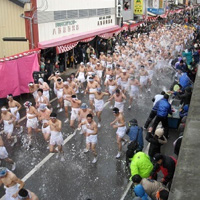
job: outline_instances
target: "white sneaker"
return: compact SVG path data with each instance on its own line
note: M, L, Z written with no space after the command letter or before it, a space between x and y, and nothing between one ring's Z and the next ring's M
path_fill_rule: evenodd
M80 134L81 134L82 136L83 132L81 129L79 133Z
M68 118L63 122L66 123L69 121L69 118Z
M59 153L56 153L56 159L60 158L59 157Z
M101 126L100 122L99 124L98 122L98 128L102 127Z
M61 162L64 162L65 160L64 156L62 154L61 158Z
M60 104L57 104L57 108L60 108Z
M84 153L88 153L89 151L86 147L83 151Z
M58 113L62 112L63 110L63 108L60 108L58 111Z
M76 93L77 95L79 92L79 90L77 90Z
M113 109L113 106L112 105L108 108Z
M81 92L83 95L84 91L84 90L82 90Z
M47 146L47 150L49 150L49 146Z
M12 165L11 169L13 172L16 168L16 164L15 161Z
M97 161L97 157L94 157L93 161L92 162L94 165Z
M130 109L131 109L131 105L127 108Z
M151 92L151 89L149 87L148 92Z
M120 158L121 154L119 151L117 155L116 154L116 159Z

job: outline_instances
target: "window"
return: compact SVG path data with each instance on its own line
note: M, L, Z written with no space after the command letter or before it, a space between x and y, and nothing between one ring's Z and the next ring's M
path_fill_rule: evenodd
M55 21L60 20L65 20L66 18L66 11L54 11L54 20L57 20Z

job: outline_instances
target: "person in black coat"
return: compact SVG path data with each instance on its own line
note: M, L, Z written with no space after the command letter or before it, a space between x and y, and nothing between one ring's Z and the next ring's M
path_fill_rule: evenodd
M155 132L155 134L152 133L152 129L154 128L150 127L147 133L146 138L146 139L150 144L148 155L149 155L151 160L153 159L154 155L161 152L160 150L162 145L167 143L167 140L165 136L164 135L164 130L162 128L158 128Z
M168 185L169 190L170 189L174 174L176 166L177 161L174 157L170 156L166 156L161 154L156 154L153 159L155 163L154 167L151 173L151 178L156 179L157 179L157 173L161 170L163 174L164 177L162 178L161 183L165 184L163 185Z
M181 104L186 105L186 104L189 105L191 100L192 92L192 88L191 87L187 87L184 92L185 93L178 93L177 95L180 100L181 100Z

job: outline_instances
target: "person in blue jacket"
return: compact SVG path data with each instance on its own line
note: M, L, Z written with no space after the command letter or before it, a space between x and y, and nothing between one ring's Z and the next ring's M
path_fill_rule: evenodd
M188 115L189 106L188 105L184 105L182 109L179 113L180 118L184 118L183 117Z
M159 123L161 122L164 129L164 135L167 139L168 137L168 114L172 114L172 111L171 106L168 101L169 97L169 95L165 94L163 99L162 99L158 102L157 103L158 105L157 114L152 126L153 128L152 132L154 133Z
M182 87L182 91L183 90L191 85L192 82L191 81L187 74L188 73L183 73L179 78L179 83Z
M148 196L143 187L141 184L139 184L134 187L134 191L136 196L141 198L143 200L149 200Z
M142 151L144 145L143 138L143 128L138 126L138 123L136 119L133 119L129 121L129 127L126 132L126 133L129 137L131 142L136 140L137 137L137 141L139 145L137 150L136 148L136 152L141 151Z

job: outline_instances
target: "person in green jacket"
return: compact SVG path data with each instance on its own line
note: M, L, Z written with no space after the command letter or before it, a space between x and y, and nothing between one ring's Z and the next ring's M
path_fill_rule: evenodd
M147 178L149 177L151 172L153 169L153 165L150 160L150 157L146 154L142 152L139 152L135 154L131 160L130 168L131 172L131 178L135 175L137 174L141 176L143 178Z

